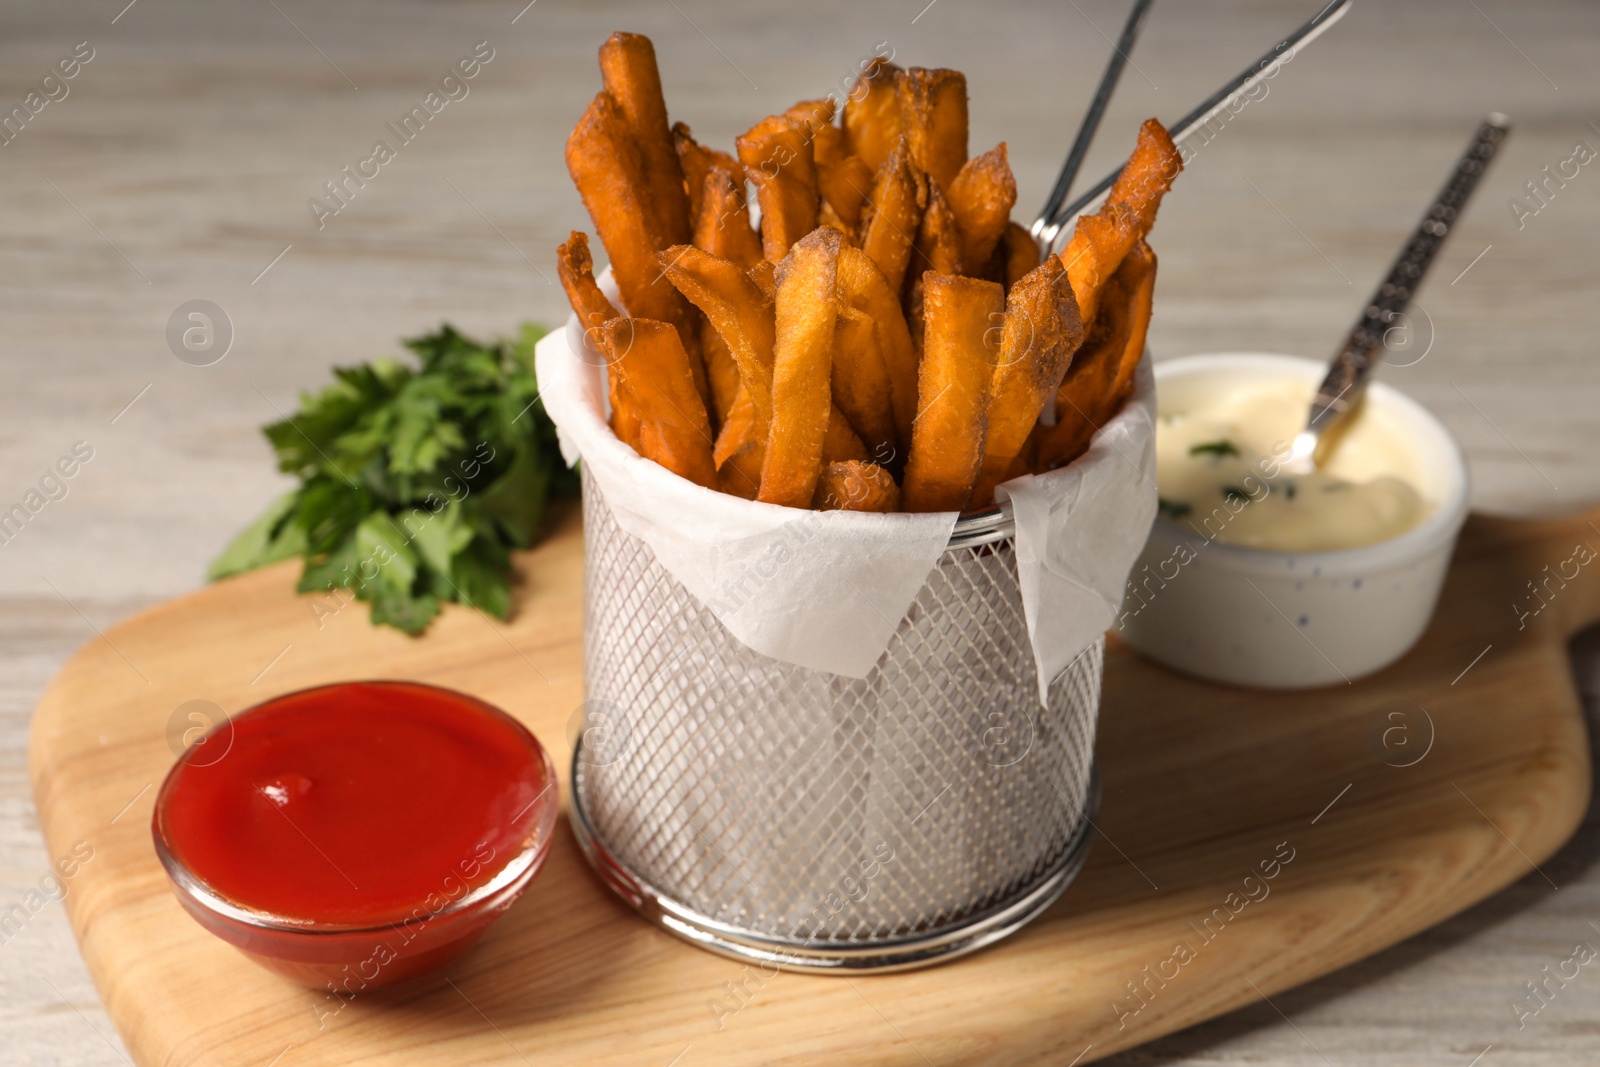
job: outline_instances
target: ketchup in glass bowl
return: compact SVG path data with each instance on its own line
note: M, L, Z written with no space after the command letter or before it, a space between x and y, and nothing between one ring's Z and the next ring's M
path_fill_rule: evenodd
M277 696L222 723L178 760L158 793L152 827L156 850L182 905L202 926L265 966L300 982L355 993L420 975L465 952L524 891L546 858L560 805L554 768L541 745L521 723L483 701L446 689L410 682L373 681L330 685Z

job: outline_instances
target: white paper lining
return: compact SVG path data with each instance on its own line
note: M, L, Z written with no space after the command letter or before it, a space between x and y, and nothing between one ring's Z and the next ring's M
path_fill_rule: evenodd
M957 513L886 515L840 511L812 512L753 502L700 487L641 457L615 437L606 422L602 364L573 319L537 344L536 367L544 405L558 427L563 454L570 465L582 458L622 529L647 543L660 563L748 647L771 658L851 678L866 678L947 545ZM1005 483L996 495L1009 500L1016 519L1016 556L1026 618L1037 665L1041 702L1046 702L1049 683L1105 631L1117 614L1128 570L1142 548L1156 511L1154 382L1148 352L1138 368L1134 398L1096 436L1088 452L1066 468Z

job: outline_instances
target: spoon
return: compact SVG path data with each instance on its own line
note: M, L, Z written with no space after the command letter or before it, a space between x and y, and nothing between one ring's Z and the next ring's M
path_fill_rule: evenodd
M1326 464L1353 412L1357 409L1377 364L1376 357L1394 320L1405 311L1509 129L1509 118L1493 112L1480 124L1441 191L1435 198L1335 356L1311 404L1306 429L1296 436L1283 468L1302 474Z

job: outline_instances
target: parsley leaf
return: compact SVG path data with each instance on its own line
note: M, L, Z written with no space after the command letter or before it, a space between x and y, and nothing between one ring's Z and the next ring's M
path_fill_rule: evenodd
M1219 457L1240 455L1238 448L1228 439L1220 439L1216 441L1191 445L1188 451L1190 456L1209 454Z
M464 603L504 619L511 613L511 552L535 542L550 498L576 496L578 481L560 455L554 426L543 408L533 370L533 345L546 331L529 323L514 340L484 344L443 325L435 332L403 342L419 365L388 359L334 370L334 382L316 393L303 394L297 414L262 428L283 471L300 479L300 486L275 502L216 558L207 575L213 580L297 556L305 560L297 591L327 595L344 588L371 605L371 621L415 634L423 632L446 600Z

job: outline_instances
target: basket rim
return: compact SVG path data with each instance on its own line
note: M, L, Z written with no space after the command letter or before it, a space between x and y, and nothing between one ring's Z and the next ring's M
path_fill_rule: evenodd
M946 547L946 551L982 545L1010 539L1015 536L1015 522L1011 504L1009 500L975 511L962 513L956 522Z

